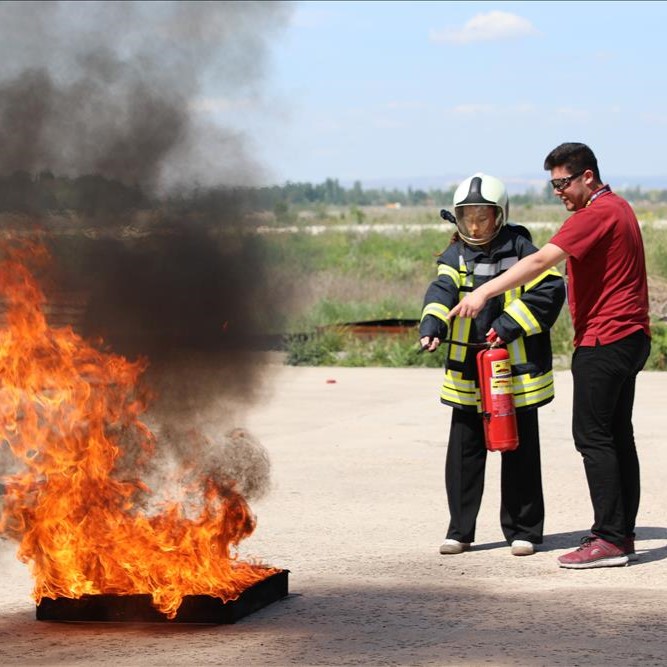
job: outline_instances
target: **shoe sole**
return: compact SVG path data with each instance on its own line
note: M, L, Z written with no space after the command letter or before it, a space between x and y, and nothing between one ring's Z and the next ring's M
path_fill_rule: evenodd
M534 549L522 548L514 548L516 549L511 549L511 555L520 557L525 556L533 555L535 553Z
M600 567L607 567L624 566L629 563L629 559L627 555L605 558L585 563L563 563L559 561L558 563L560 567L568 569L588 569Z
M470 545L466 546L445 548L440 548L439 553L442 555L457 555L470 550Z
M636 553L634 552L630 554L626 554L629 562L637 562L639 559L639 555Z

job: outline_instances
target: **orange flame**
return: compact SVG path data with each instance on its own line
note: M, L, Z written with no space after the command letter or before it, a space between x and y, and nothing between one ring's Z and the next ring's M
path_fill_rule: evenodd
M173 501L156 513L147 513L139 504L151 492L140 479L127 479L120 466L127 441L139 452L135 468L147 465L154 451L157 439L140 417L147 410L150 394L138 383L148 364L144 358L131 363L124 357L95 349L69 327L49 328L42 309L47 300L27 266L43 264L49 256L40 244L5 247L0 260L0 293L7 303L7 329L0 329L0 436L9 447L22 470L4 478L5 494L0 523L1 532L19 541L18 558L30 565L35 581L34 598L38 604L43 597L77 598L85 594L151 594L155 606L169 618L175 617L184 595L209 595L228 601L237 598L243 590L278 570L237 560L229 550L254 531L255 520L245 500L238 492L210 479L202 480L199 516L189 518L183 505Z

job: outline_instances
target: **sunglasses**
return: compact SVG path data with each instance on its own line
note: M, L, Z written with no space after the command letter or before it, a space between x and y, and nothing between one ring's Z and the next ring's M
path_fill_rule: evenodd
M581 171L566 177L551 179L550 183L553 188L560 191L567 189L573 180L583 175L586 170Z

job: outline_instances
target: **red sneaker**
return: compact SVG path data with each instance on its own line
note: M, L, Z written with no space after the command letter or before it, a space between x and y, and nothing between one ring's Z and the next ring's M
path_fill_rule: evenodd
M601 538L593 536L582 538L581 544L577 549L573 551L561 556L557 559L560 567L574 569L585 569L599 567L606 567L627 565L629 559L624 549L620 548L613 544Z

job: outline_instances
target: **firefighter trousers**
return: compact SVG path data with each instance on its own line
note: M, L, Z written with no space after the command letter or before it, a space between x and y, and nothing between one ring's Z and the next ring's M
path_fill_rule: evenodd
M629 336L610 344L576 348L572 359L573 391L573 435L576 448L582 456L594 512L593 534L622 547L625 536L633 537L640 498L640 472L632 422L636 377L650 354L650 340L643 331L637 331Z
M541 473L539 430L537 408L517 413L517 423L519 438L519 446L515 451L501 453L501 486L500 519L502 531L508 543L516 539L526 540L539 545L543 541L544 507ZM474 542L477 516L480 508L483 492L487 452L481 414L453 408L445 468L446 489L450 516L447 538L467 543Z

